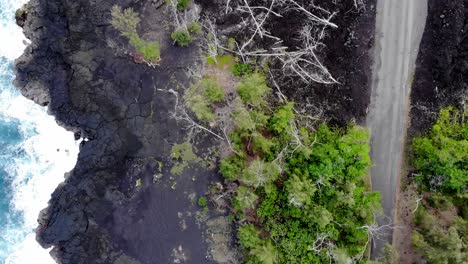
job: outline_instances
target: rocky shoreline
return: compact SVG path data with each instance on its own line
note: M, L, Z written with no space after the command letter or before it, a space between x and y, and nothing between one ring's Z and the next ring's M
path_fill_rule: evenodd
M197 166L176 177L170 177L170 170L174 163L171 154L173 145L185 141L185 129L170 116L177 98L169 90L179 91L191 83L186 73L189 68L200 61L200 51L196 45L184 48L174 46L170 37L171 28L169 15L162 8L160 1L115 1L31 0L17 18L31 44L16 62L16 85L24 96L47 108L61 126L75 133L75 139L83 138L76 166L52 195L49 205L41 214L36 238L43 247L53 247L52 254L58 263L212 263L207 258L207 245L203 236L203 230L196 225L197 208L193 198L205 193L210 182L220 181L215 166ZM361 12L353 11L353 5L340 0L335 6L327 1L316 1L337 12L335 20L339 27L325 39L326 48L321 51L325 63L341 82L334 85L299 85L282 87L284 93L301 104L324 110L321 118L342 124L355 120L362 122L365 116L370 94L370 50L374 37L375 8L372 0ZM148 39L161 41L162 64L154 68L134 62L131 56L117 52L115 47L126 45L110 25L110 10L114 4L135 9L143 19L138 31ZM198 1L203 9L202 13L218 12L223 4L219 1ZM218 143L206 138L199 148L205 152ZM162 179L155 183L155 175L160 175Z

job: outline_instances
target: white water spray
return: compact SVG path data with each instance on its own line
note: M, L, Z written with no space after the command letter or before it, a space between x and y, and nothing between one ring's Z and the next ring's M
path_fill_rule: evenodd
M9 87L1 87L0 100L0 122L20 122L20 132L24 141L14 146L10 151L16 151L21 154L16 159L9 161L6 169L10 179L6 179L11 184L10 207L21 216L19 222L6 223L0 226L0 236L8 241L8 250L9 254L3 261L0 257L0 263L11 264L31 264L36 263L45 264L54 263L47 250L42 249L35 240L35 229L37 225L37 218L40 210L46 207L51 194L60 182L64 181L64 173L70 171L75 165L78 153L78 142L74 141L73 134L58 126L53 117L48 115L45 108L39 106L23 97L9 83ZM0 39L8 41L0 41L0 56L5 58L10 62L5 65L0 60L0 78L13 79L11 65L12 60L21 55L25 47L23 43L25 39L20 28L15 25L14 18L15 10L28 1L22 0L0 0Z

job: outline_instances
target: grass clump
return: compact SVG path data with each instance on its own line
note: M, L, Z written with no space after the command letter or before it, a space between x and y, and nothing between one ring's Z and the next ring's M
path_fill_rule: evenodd
M203 196L204 197L200 197L198 200L198 204L199 206L205 208L203 207L207 207L208 203L207 199L205 199L207 198Z
M137 52L141 54L146 61L151 63L155 63L159 62L160 58L160 47L159 42L151 41L146 41L142 39L139 35L137 31L137 27L140 22L140 18L136 12L134 12L132 8L128 8L123 10L120 6L115 5L112 7L111 14L112 18L111 22L112 26L120 32L120 34L128 39L130 44L134 47Z
M235 76L243 76L251 74L253 72L249 64L238 63L233 66L233 70L232 71Z
M207 64L211 65L215 65L218 69L222 70L226 70L232 72L233 70L233 68L236 63L236 58L233 56L229 54L227 55L225 55L213 57L208 57L207 60Z
M182 11L188 8L190 4L190 0L177 0L177 9L180 11Z
M181 29L177 30L171 34L171 37L174 41L176 43L181 47L188 47L192 41L192 38L188 30L184 29Z
M189 88L186 92L184 96L184 100L185 104L200 120L210 122L215 120L215 115L212 109L212 104L222 101L224 98L224 91L215 78L205 77L200 81Z

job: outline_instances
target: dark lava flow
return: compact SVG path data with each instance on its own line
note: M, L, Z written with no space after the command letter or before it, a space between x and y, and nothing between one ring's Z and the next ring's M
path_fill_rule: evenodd
M214 171L206 168L191 169L171 180L168 172L173 164L170 153L172 145L184 141L186 131L170 116L176 97L164 91L190 85L185 71L200 59L198 47L180 48L174 46L170 37L172 22L159 6L158 1L106 0L97 1L81 0L31 0L26 10L17 20L32 43L16 63L16 85L26 97L42 105L47 105L59 124L75 133L75 138L84 138L76 166L52 195L49 205L40 216L37 237L42 246L53 247L52 254L59 263L68 264L95 263L172 263L175 255L186 255L188 263L211 263L206 259L207 249L202 233L195 224L193 216L197 208L188 197L189 193L198 196L206 191L208 183L219 178ZM330 31L325 41L326 47L321 50L323 61L340 83L332 86L296 82L292 79L282 90L299 104L314 105L314 109L323 109L324 118L342 124L352 120L363 121L369 103L370 67L369 50L373 42L375 15L374 1L367 1L367 8L356 12L351 1L335 1L321 0L314 3L337 13L334 21L339 27ZM127 44L110 25L110 8L116 4L125 7L133 7L143 18L138 32L148 40L158 40L161 44L162 63L159 67L154 68L134 63L130 56L115 52L119 49L109 47L109 39L116 48ZM203 14L216 19L221 28L237 17L221 17L225 1L199 1ZM163 167L161 181L153 184L153 176L159 173L160 163ZM180 227L180 212L184 217L187 230ZM203 149L216 144L205 139ZM177 182L176 189L172 191L173 181Z

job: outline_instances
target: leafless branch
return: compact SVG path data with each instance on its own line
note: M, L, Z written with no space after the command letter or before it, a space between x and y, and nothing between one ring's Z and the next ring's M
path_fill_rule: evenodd
M416 212L419 206L420 202L423 198L422 196L418 196L417 198L416 196L416 204L415 208L412 212L412 214Z
M168 92L172 94L176 97L176 101L174 107L174 112L172 113L172 117L178 121L183 121L187 123L187 125L186 129L191 131L194 132L195 130L199 130L204 131L214 136L219 139L224 140L224 138L210 129L207 128L201 125L191 118L190 116L183 105L179 103L179 97L178 92L174 91L173 89L167 90L157 89L160 91Z
M234 53L246 62L248 57L267 57L278 60L282 63L284 73L298 76L305 82L316 82L326 84L338 83L321 61L317 54L319 50L324 47L322 41L326 35L326 28L335 28L338 26L330 21L336 15L316 5L312 2L308 4L306 8L294 0L275 0L265 1L263 5L254 6L247 0L242 0L233 8L227 8L235 2L229 1L225 4L227 14L233 10L248 14L248 18L243 18L242 29L245 32L252 32L244 42L239 43L236 41L236 49L228 48L222 45L217 37L215 43L218 49ZM297 47L290 47L282 46L283 40L266 29L267 21L272 16L279 17L283 16L283 12L292 11L306 15L307 19L307 23L300 32L301 40L301 45ZM274 45L266 49L255 47L254 43L257 38L261 39L266 38L274 40ZM212 22L208 20L206 27L212 35L217 36L215 27ZM326 15L322 17L313 13L314 10Z

